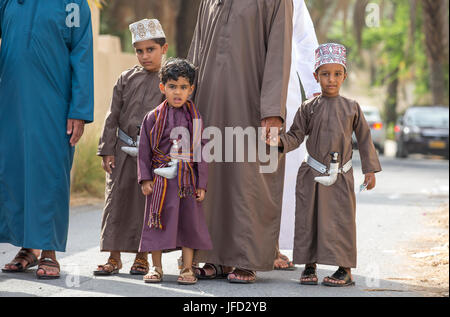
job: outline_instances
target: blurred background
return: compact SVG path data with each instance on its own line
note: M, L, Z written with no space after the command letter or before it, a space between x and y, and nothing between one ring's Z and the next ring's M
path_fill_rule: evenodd
M306 0L316 31L319 42L340 42L348 48L349 78L341 94L359 101L371 126L374 142L380 154L404 159L416 154L439 155L448 158L449 38L449 0ZM166 33L170 47L168 56L186 57L194 29L201 0L89 0L91 4L95 42L95 122L87 127L85 135L77 149L72 175L74 203L85 197L104 197L104 175L99 158L95 156L97 143L110 102L113 87L120 73L136 64L128 25L143 18L156 18L160 20Z

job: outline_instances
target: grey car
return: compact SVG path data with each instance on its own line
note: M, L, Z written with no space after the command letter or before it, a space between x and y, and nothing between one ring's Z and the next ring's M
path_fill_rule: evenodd
M364 116L370 127L372 139L376 149L377 149L380 154L384 154L385 145L386 137L386 130L382 120L380 112L378 108L371 106L361 106ZM357 150L357 141L354 133L352 139L353 143L353 147Z

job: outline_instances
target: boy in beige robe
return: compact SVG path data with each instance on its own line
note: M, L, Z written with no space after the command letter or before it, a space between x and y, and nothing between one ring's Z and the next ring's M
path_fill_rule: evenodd
M110 109L106 116L103 132L99 144L97 155L102 156L102 166L106 172L105 206L103 211L100 248L102 252L110 252L110 257L105 265L99 265L94 275L107 276L118 273L122 267L121 258L121 252L137 253L129 274L140 275L147 275L149 268L147 252L138 252L145 211L145 197L142 193L137 182L137 159L133 152L137 152L137 141L139 133L139 127L145 115L156 107L162 102L163 98L159 88L159 71L161 67L162 59L168 48L162 28L158 20L150 20L146 19L129 25L132 33L133 43L140 66L136 66L122 73L115 86Z
M355 219L356 205L352 164L352 133L356 134L362 165L362 169L365 176L364 187L370 190L376 186L375 173L380 172L381 168L375 148L372 141L370 129L357 102L339 95L340 87L347 77L346 60L346 49L340 44L323 44L316 51L315 79L321 84L322 94L303 103L296 116L289 132L277 137L272 135L267 143L280 146L283 152L287 153L299 147L307 135L308 137L306 144L309 156L299 169L296 190L296 211L294 249L294 264L306 264L300 280L301 284L317 285L316 264L335 265L340 267L333 275L325 278L322 284L327 286L336 287L355 285L351 275L351 268L356 268L356 226ZM332 170L334 166L333 153L339 164L335 174Z

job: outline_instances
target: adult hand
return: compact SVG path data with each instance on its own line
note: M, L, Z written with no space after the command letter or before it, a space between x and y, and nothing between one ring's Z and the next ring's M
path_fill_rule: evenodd
M113 156L103 156L102 159L102 167L108 174L112 174L112 169L116 168L115 167L115 157Z
M266 118L261 121L262 131L261 139L265 142L271 137L275 137L275 138L279 135L277 135L271 136L270 134L271 128L277 128L279 134L280 131L283 125L282 119L279 117L270 117Z
M154 183L153 181L144 181L141 186L142 193L146 196L148 196L152 194L153 193L153 189Z
M372 190L376 185L376 180L375 173L369 173L365 174L365 179L364 184L367 185L367 190Z
M84 120L71 119L67 119L67 135L71 135L70 143L73 148L76 144L77 144L84 132L84 127L85 123Z

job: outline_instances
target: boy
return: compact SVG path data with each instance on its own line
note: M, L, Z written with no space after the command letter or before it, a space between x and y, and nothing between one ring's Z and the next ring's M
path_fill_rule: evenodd
M123 151L124 147L132 148L137 146L136 141L139 134L139 126L144 116L162 102L162 96L159 87L159 72L163 56L168 50L164 32L158 20L150 20L146 19L130 25L133 44L140 65L122 73L115 86L111 106L107 115L97 154L102 157L102 166L106 173L106 200L103 215L101 237L101 252L110 251L110 256L106 265L100 265L94 274L104 276L117 274L122 267L121 258L121 252L137 253L135 261L129 274L146 275L150 267L147 260L147 253L138 253L139 244L144 215L145 199L136 184L137 180L137 161L135 157Z
M356 134L365 179L364 184L369 191L375 187L375 173L380 172L381 168L371 137L370 129L357 102L339 95L341 86L347 77L346 50L341 44L322 44L316 51L315 79L320 83L322 91L321 95L305 102L297 113L290 131L278 137L272 136L267 142L272 145L278 145L285 154L299 147L307 135L306 144L309 156L299 169L296 193L296 226L294 244L294 264L306 264L299 283L307 285L318 285L316 264L335 265L340 267L333 275L325 278L322 284L333 287L341 287L354 285L350 269L356 267L356 231L355 216L356 206L353 175L351 164L352 154L352 132ZM336 157L340 168L338 172L324 177L333 169Z
M202 121L195 105L188 99L194 89L195 67L186 61L179 59L171 59L165 63L161 70L160 75L161 80L160 89L167 99L156 109L148 114L143 121L138 163L139 182L141 185L143 194L147 196L144 225L142 231L140 252L152 252L153 270L143 278L146 283L161 283L163 276L161 257L163 251L182 249L182 258L183 266L178 279L179 284L188 285L195 284L197 279L192 269L194 250L211 250L212 246L201 203L205 197L207 181L207 165L204 161L200 162L193 162L194 152L202 149ZM185 128L189 133L189 138L184 135L187 144L177 150L171 144L178 145L179 135L174 133L174 128ZM162 175L160 171L172 168L175 170L171 177ZM181 149L182 153L180 157L176 155Z

